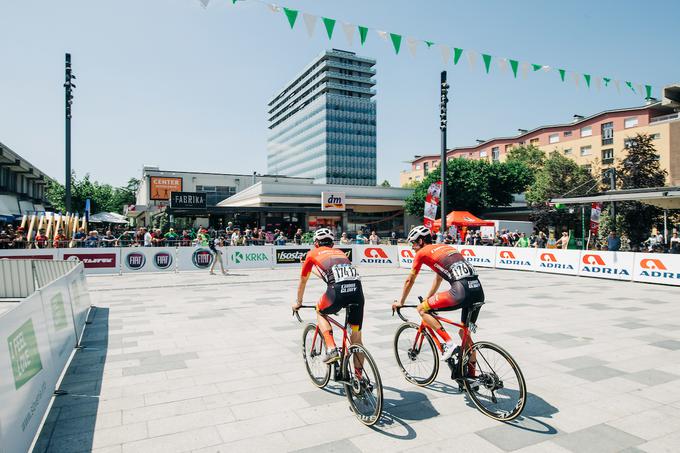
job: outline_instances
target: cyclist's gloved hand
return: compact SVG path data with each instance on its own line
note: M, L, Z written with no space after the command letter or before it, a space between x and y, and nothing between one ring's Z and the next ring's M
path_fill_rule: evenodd
M291 304L292 310L295 311L299 310L302 304L301 302L296 301Z

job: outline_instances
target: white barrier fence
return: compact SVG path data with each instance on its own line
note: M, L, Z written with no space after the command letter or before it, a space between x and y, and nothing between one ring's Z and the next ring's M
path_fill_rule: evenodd
M680 286L680 255L643 253L522 248L460 245L458 249L474 266L540 272L673 285ZM206 270L212 263L213 255L208 248L177 247L140 248L79 249L33 250L0 250L0 258L14 258L33 257L43 259L67 259L83 261L86 274L149 272L168 272ZM268 268L297 266L311 246L297 246L256 246L220 248L223 264L229 268ZM350 246L339 246L355 264L388 267L410 268L415 254L409 246L373 245L354 245Z
M0 316L0 452L28 451L55 390L59 379L84 329L89 307L89 298L87 294L83 264L67 267L55 261L54 265L62 271L61 275L38 289L26 298L18 299L14 307ZM0 261L0 270L4 265Z

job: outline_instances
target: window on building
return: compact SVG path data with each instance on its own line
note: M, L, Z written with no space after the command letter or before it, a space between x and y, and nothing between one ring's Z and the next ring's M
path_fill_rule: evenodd
M493 147L492 150L492 160L495 162L499 161L500 153L499 147Z
M487 151L485 150L481 150L479 154L481 158L486 158L487 156Z
M613 144L614 132L614 127L613 122L609 122L605 123L602 123L601 128L602 141L602 145L609 145Z
M592 168L593 167L589 164L584 164L586 165L582 165L581 167L586 170L586 171L591 172Z
M660 133L650 134L651 139L656 140L660 139L661 138L661 134Z
M581 128L580 133L581 133L581 137L585 137L592 136L592 126L589 126Z
M582 146L580 149L580 155L582 156L586 156L591 155L592 147L590 146Z
M423 165L424 174L425 172L426 174L429 170L429 163L425 162Z
M572 131L565 131L564 134L565 137L571 137L572 135Z
M420 168L422 167L418 164L419 165L416 165L415 169L418 170L422 169Z
M626 118L624 121L624 128L630 128L638 126L638 118L636 117L632 117L630 118Z
M531 138L529 144L534 146L538 146L539 144L539 138L533 138L532 140Z
M506 153L511 149L513 145L511 144L506 144L505 147L505 151Z
M564 155L572 155L572 149L570 148L568 148L563 150Z
M602 160L603 164L609 164L613 163L614 159L614 150L613 148L609 148L607 149L603 149L601 152Z
M550 134L549 137L549 143L551 144L558 143L559 141L559 134L557 133L553 134Z

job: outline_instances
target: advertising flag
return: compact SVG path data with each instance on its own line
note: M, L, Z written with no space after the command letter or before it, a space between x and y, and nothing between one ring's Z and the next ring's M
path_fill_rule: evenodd
M436 218L437 208L440 199L442 187L442 181L438 181L431 184L428 191L425 202L424 213L424 226L431 228L434 224Z
M601 203L593 202L591 206L591 213L590 228L591 234L596 236L598 234L602 205Z

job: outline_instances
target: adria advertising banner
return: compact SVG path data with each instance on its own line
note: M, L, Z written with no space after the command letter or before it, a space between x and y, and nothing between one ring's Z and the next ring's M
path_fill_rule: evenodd
M570 275L578 275L579 269L579 263L581 252L580 250L541 249L536 249L534 263L534 270L538 272L543 272Z
M354 258L353 262L356 264L365 264L383 266L397 267L399 264L398 251L396 246L374 245L354 245Z
M121 269L123 273L146 272L174 272L176 265L176 247L127 247L121 249Z
M300 267L311 247L305 246L276 246L273 250L273 259L277 267Z
M494 246L476 246L456 245L455 247L465 258L469 263L476 267L494 267L496 255Z
M594 251L582 250L579 266L579 275L583 276L601 278L623 280L632 280L634 261L634 254L626 252Z
M416 253L411 246L398 246L399 267L404 268L411 269ZM421 266L421 272L425 270L432 270L427 266Z
M534 265L536 257L536 249L531 248L495 247L495 267L503 269L528 270L534 270Z
M670 254L634 253L634 260L633 280L640 282L657 283L680 286L680 255Z
M0 316L0 421L3 431L3 436L0 440L0 450L4 452L27 452L52 396L56 383L47 326L40 293L36 292L31 296L25 299L13 309Z
M97 249L59 249L59 259L70 261L79 261L83 263L86 274L108 274L120 272L120 249L116 248L99 248Z
M230 247L226 248L226 254L228 266L230 268L270 268L274 267L274 261L272 251L273 246L238 246L236 247Z

